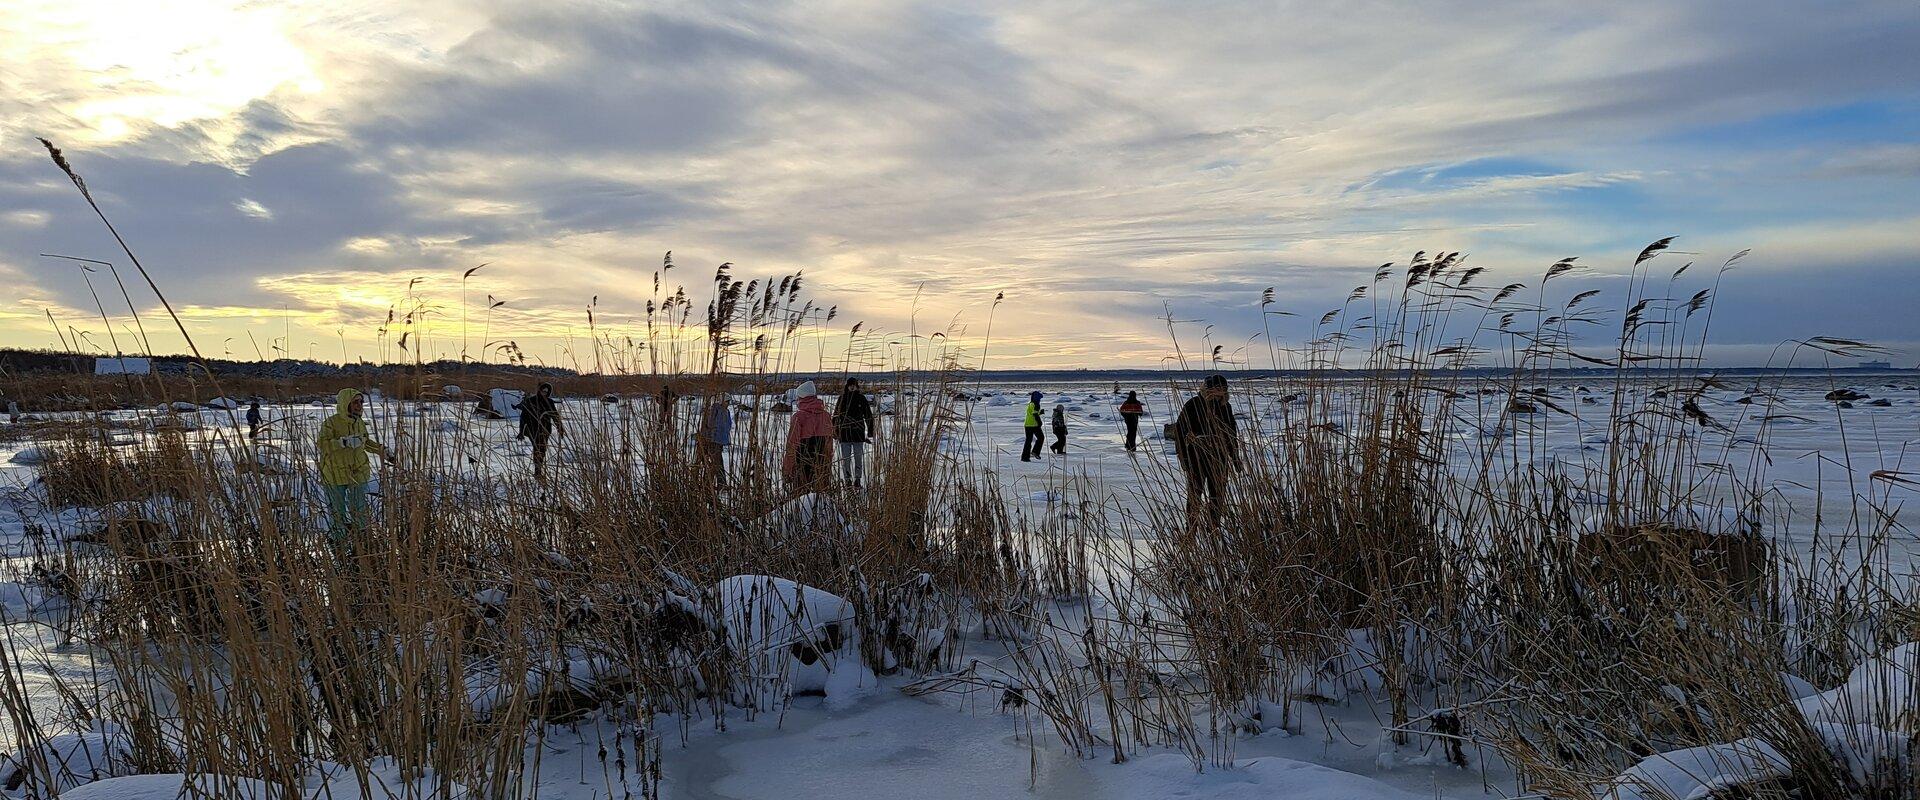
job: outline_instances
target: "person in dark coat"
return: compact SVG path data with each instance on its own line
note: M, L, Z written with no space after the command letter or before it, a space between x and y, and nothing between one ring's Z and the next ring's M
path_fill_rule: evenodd
M551 384L542 382L533 396L523 399L518 405L521 415L521 434L532 442L533 475L538 480L544 478L544 465L550 437L557 432L564 436L564 427L556 403L553 398Z
M875 417L868 399L862 390L857 378L849 377L846 381L845 388L835 406L834 419L836 438L839 444L843 482L854 487L861 486L864 470L864 453L875 432Z
M1055 454L1064 454L1066 450L1067 430L1067 423L1064 405L1056 405L1051 420L1051 428L1056 439L1051 448Z
M1120 404L1118 411L1125 424L1126 432L1125 449L1130 452L1136 450L1139 421L1145 410L1144 406L1138 398L1136 392L1129 391L1124 401Z
M1216 374L1207 378L1200 393L1183 405L1174 426L1174 440L1177 459L1187 479L1189 518L1197 519L1202 510L1210 522L1218 523L1221 518L1228 482L1240 464L1236 424L1228 396L1228 385L1224 376Z
M263 415L258 398L250 401L245 418L249 428L249 438L258 438L263 422Z
M1040 400L1044 397L1040 391L1032 391L1030 395L1030 401L1024 411L1024 435L1021 461L1026 462L1040 455L1045 443L1045 437L1041 424Z

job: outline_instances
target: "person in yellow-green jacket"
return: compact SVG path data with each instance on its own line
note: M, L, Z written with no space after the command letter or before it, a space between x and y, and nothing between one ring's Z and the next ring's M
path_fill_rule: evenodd
M345 388L337 394L336 412L321 423L317 439L320 474L329 512L329 537L336 550L345 550L351 532L365 529L369 523L370 511L367 497L372 475L369 453L389 458L387 449L371 438L363 416L365 399L357 389Z
M1045 445L1045 437L1042 427L1040 404L1043 394L1034 390L1030 395L1030 401L1024 412L1024 435L1021 459L1024 463L1040 456Z

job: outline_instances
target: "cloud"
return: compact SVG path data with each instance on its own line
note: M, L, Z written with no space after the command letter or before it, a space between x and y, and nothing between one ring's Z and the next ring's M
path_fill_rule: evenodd
M467 292L513 298L508 324L557 347L595 296L604 320L640 316L660 254L672 249L696 289L723 260L754 277L805 270L821 302L886 331L956 319L977 335L995 292L1006 291L994 341L1022 364L1074 366L1107 356L1152 365L1170 349L1162 316L1213 322L1218 340L1244 341L1265 328L1254 302L1271 285L1304 317L1336 304L1377 265L1423 250L1461 250L1505 280L1528 279L1560 256L1585 255L1601 284L1649 240L1674 233L1708 261L1753 246L1753 287L1808 295L1807 308L1889 310L1905 289L1868 290L1920 256L1920 245L1893 232L1920 216L1909 123L1920 117L1920 21L1905 0L1852 0L1822 13L1721 0L1511 8L1464 2L1331 9L1310 4L1034 3L501 3L489 1L185 4L172 13L106 21L63 4L0 0L0 132L10 142L38 133L59 139L166 290L226 337L259 309L324 340L349 327L349 347L372 353L376 323L419 275L444 313L459 309L457 273L489 261ZM22 146L0 154L0 254L22 279L4 300L87 307L84 284L32 258L41 251L117 259L115 247L41 154ZM1722 315L1730 339L1815 333L1822 320L1781 319L1770 302L1732 290ZM52 332L0 322L0 341L46 344Z

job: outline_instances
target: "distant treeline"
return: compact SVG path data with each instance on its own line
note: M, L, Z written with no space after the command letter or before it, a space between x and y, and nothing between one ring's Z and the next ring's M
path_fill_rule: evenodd
M282 358L269 361L251 360L205 359L206 367L217 376L225 375L266 378L285 377L359 377L425 373L454 374L475 372L533 377L634 377L638 376L603 376L560 367L442 360L419 363L352 363L343 365L307 359ZM1078 369L1005 369L968 372L975 379L999 382L1040 381L1197 381L1215 372L1239 380L1279 377L1325 376L1325 370L1291 369L1253 369L1224 366L1213 369L1148 369L1144 368ZM1690 368L1651 368L1571 367L1528 370L1528 374L1576 377L1609 376L1621 372L1632 375L1763 374L1797 373L1816 374L1831 372L1911 374L1920 368L1889 368L1873 366L1797 367L1726 366ZM0 373L23 375L38 373L92 374L95 359L108 356L33 349L0 348ZM132 356L152 359L155 372L180 374L198 370L193 356L177 355ZM1511 368L1478 367L1425 371L1429 373L1481 377L1497 377L1514 374ZM912 370L904 375L855 371L849 374L870 382L902 377L917 379L933 373ZM797 372L787 375L795 381L840 373L830 369L826 373ZM1348 371L1358 378L1376 371L1356 369Z

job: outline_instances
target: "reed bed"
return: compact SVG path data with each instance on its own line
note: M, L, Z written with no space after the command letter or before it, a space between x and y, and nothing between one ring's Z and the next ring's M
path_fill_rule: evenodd
M334 541L319 510L309 417L289 418L264 442L237 435L237 419L204 431L160 428L127 441L108 426L65 431L41 473L45 510L92 520L81 537L46 537L35 562L74 602L65 626L112 669L99 691L68 692L60 731L28 707L19 652L0 648L0 701L16 738L7 789L45 795L101 775L174 771L208 778L191 791L219 797L259 783L290 795L338 786L402 797L534 795L549 738L593 732L607 796L658 797L667 740L784 713L797 695L885 684L910 693L979 696L1028 722L1030 745L1123 762L1152 747L1184 752L1199 769L1228 767L1248 734L1313 725L1312 707L1361 704L1376 710L1390 747L1423 751L1444 768L1510 771L1521 791L1556 797L1663 797L1683 772L1718 797L1920 798L1919 602L1911 563L1888 558L1909 473L1884 469L1856 490L1848 519L1813 518L1808 552L1784 552L1778 534L1796 515L1767 480L1769 426L1783 415L1767 386L1730 386L1700 369L1719 273L1697 292L1664 264L1665 239L1633 259L1622 297L1558 291L1575 261L1553 263L1533 285L1480 286L1481 269L1445 253L1384 267L1320 320L1310 341L1268 355L1299 370L1239 384L1238 467L1216 520L1166 459L1143 458L1134 497L1082 474L1056 479L1043 514L1015 513L994 477L949 446L974 434L962 391L972 359L943 334L896 341L852 325L839 371L890 372L888 410L867 487L800 493L780 477L786 425L770 391L830 370L823 343L838 312L806 300L801 275L741 282L727 264L714 272L704 316L663 259L639 339L596 330L588 359L601 371L643 373L664 386L573 406L546 480L535 480L456 406L421 400L440 374L386 375L373 434L392 448L371 525ZM745 403L722 471L704 468L687 445L707 404ZM381 335L397 352L417 352L424 300L396 308ZM1546 419L1576 416L1594 439L1576 458L1555 456ZM1556 389L1553 368L1602 365L1590 388ZM1794 347L1849 356L1873 351L1866 343L1815 337ZM1715 418L1701 399L1728 390L1748 395L1736 416ZM1506 377L1489 381L1457 368L1493 365ZM517 362L512 342L487 346Z

